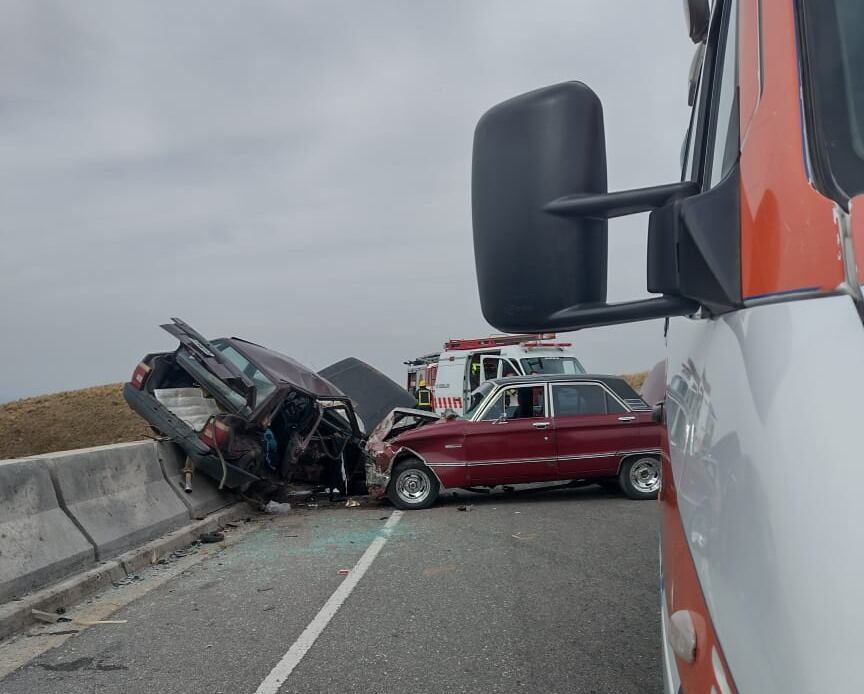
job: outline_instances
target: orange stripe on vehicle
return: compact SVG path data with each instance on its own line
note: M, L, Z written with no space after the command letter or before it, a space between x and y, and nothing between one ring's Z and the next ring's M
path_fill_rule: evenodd
M837 232L833 219L833 202L821 195L810 185L805 167L796 47L797 43L793 2L761 2L763 23L761 50L764 79L759 100L759 34L757 22L758 0L741 0L739 56L740 64L740 116L744 135L740 164L742 296L748 298L808 288L831 291L844 279Z
M733 693L737 691L713 626L702 591L681 519L677 502L677 493L668 455L668 440L664 429L662 484L660 498L662 511L661 522L663 577L667 609L670 616L681 609L690 611L695 630L697 646L693 663L688 663L676 656L675 658L683 692L700 692L723 691L717 683L712 660L712 650L717 652L729 687Z

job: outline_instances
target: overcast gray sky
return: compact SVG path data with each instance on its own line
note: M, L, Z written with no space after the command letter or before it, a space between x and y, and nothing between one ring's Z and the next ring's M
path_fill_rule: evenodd
M439 348L444 339L493 333L480 314L473 263L469 198L471 144L476 121L492 104L540 86L577 78L593 87L605 105L610 190L677 181L680 144L687 124L686 81L692 46L687 37L680 0L440 1L433 3L260 0L228 1L0 0L0 394L0 401L126 379L143 354L175 345L157 326L176 314L209 336L236 335L273 347L319 369L344 356L357 355L402 382L402 360ZM586 366L595 371L620 372L647 369L663 355L662 325L654 322L572 334ZM610 226L610 300L644 294L646 219L640 216Z

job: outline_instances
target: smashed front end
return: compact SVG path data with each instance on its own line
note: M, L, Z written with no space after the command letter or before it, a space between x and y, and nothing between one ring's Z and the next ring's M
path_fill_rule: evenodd
M366 473L366 483L369 493L378 498L384 498L390 480L391 470L396 457L401 450L398 441L399 436L405 433L441 420L441 416L429 411L406 408L394 408L373 431L365 445L366 457L365 469Z

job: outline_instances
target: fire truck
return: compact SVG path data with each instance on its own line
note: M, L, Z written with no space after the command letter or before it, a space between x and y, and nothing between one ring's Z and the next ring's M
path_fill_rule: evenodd
M584 374L585 370L576 355L572 342L557 341L555 333L501 335L479 338L447 340L441 353L431 353L405 363L408 368L407 389L416 397L419 407L442 413L450 409L460 416L470 405L472 393L487 380L515 375L542 374Z
M483 315L497 329L510 332L578 329L660 318L666 339L665 394L654 415L666 424L662 455L660 596L664 685L669 694L748 692L864 692L864 670L858 662L862 648L864 557L858 537L863 520L860 396L864 389L864 45L864 3L859 0L712 0L685 0L689 34L695 45L688 94L693 113L683 142L680 181L633 190L608 193L603 110L600 98L584 83L570 82L542 88L499 104L480 118L474 137L472 198L475 258ZM608 219L647 212L647 297L611 304L606 301Z

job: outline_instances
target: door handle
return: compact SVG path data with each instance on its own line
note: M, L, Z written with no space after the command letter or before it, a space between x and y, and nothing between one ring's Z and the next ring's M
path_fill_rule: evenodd
M532 423L532 426L538 429L545 429L549 427L549 422L534 422L536 423Z
M623 422L630 422L636 420L636 416L620 416L622 417L618 417L618 421Z

